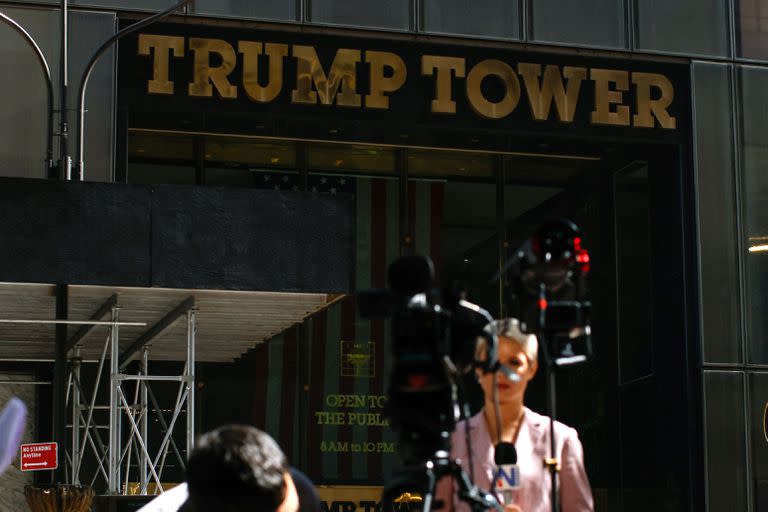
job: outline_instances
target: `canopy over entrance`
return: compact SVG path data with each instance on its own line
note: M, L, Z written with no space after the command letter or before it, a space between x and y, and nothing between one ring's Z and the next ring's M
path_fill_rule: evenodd
M75 323L68 325L68 346L81 345L80 356L87 361L99 358L110 329L111 308L119 306L119 322L138 325L119 325L121 363L136 359L142 344L151 345L152 360L183 361L186 355L186 311L195 307L197 312L196 360L202 362L231 362L256 345L270 339L335 300L339 296L319 293L255 292L88 286L69 286L69 322L103 322L103 324ZM0 360L55 360L55 318L56 286L49 284L28 284L0 283Z

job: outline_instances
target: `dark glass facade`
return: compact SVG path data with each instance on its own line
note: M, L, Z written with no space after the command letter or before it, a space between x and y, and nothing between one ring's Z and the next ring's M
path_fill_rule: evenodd
M470 283L475 299L496 313L505 310L503 295L485 279L547 211L578 217L594 245L594 293L597 346L595 369L563 377L563 419L580 429L599 510L632 510L644 500L671 510L764 510L768 499L766 415L768 240L766 161L768 5L764 0L701 0L477 1L394 0L385 2L318 0L256 2L201 0L188 12L200 26L267 27L271 31L339 31L364 48L366 40L409 38L447 42L449 47L553 52L563 64L587 51L600 58L646 63L650 67L671 62L687 67L691 78L686 90L676 90L691 114L677 120L687 139L654 145L641 135L629 141L609 132L586 140L578 130L498 130L488 136L444 122L423 128L435 135L429 143L417 144L400 123L336 123L324 117L283 118L278 108L250 134L195 130L147 131L119 105L120 63L109 53L90 81L86 135L86 180L294 190L354 196L356 220L355 287L384 285L386 265L403 252L431 254L445 274L458 275ZM233 393L256 368L258 375L241 412L213 406L205 414L206 428L226 419L255 422L275 435L301 467L322 483L379 483L394 465L391 433L379 425L333 425L328 412L376 414L391 361L384 344L389 335L385 322L361 320L350 299L343 299L255 350L238 363L239 380L210 368L205 396ZM1 30L0 41L14 67L0 87L8 101L0 141L0 175L43 178L44 90L28 50L10 30ZM92 49L123 21L171 6L172 0L72 0L72 74L84 65ZM0 1L0 10L22 22L38 40L56 75L58 13L55 0ZM344 376L340 367L346 354L374 362L363 370L366 378ZM340 396L374 396L363 408L340 406ZM374 447L372 452L342 454L340 442ZM533 387L531 404L543 405L543 390ZM315 129L310 138L295 136L302 124ZM374 134L364 143L346 136L367 131ZM274 138L261 136L273 127L289 128ZM502 150L490 143L496 136L510 143ZM280 414L269 414L265 407L280 403ZM664 417L680 418L681 424L665 425ZM199 116L216 120L216 111Z

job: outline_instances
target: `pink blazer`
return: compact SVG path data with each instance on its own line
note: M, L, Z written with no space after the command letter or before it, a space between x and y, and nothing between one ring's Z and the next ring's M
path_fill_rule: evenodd
M517 452L520 471L521 487L516 494L515 504L525 512L551 512L550 502L551 484L550 476L542 461L549 456L549 418L525 408L523 421L520 427L515 447ZM556 446L561 468L558 477L560 505L563 512L592 512L594 508L591 490L583 463L583 449L576 430L559 422L555 422ZM452 456L461 459L464 470L469 474L465 428L468 422L473 455L474 483L483 489L490 491L494 468L494 444L490 437L483 414L481 413L458 425L452 437ZM455 483L445 478L438 484L437 499L443 500L446 505L443 510L462 512L470 512L470 508L455 495Z

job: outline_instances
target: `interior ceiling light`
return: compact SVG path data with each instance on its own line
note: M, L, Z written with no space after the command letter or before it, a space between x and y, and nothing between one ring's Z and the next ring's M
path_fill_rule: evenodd
M752 253L757 252L768 252L768 244L763 244L759 245L756 245L750 246L748 250Z

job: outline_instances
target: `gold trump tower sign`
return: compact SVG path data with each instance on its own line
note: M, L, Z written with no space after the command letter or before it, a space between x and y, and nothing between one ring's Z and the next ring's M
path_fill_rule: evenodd
M327 63L319 57L320 45L244 40L231 41L219 38L146 34L139 34L137 57L151 61L151 72L143 83L144 92L152 95L215 99L225 101L244 99L257 104L268 104L285 95L292 105L326 107L331 106L369 111L387 111L411 79L427 81L430 98L422 98L432 115L457 116L457 100L461 97L471 115L487 120L502 120L514 114L525 101L530 120L573 123L580 101L589 103L588 123L593 125L669 130L676 130L679 122L670 107L675 99L675 87L667 75L655 72L614 69L600 64L592 66L520 61L513 62L503 58L469 58L428 52L408 52L409 67L401 53L361 48L336 47ZM446 54L451 48L440 48Z

